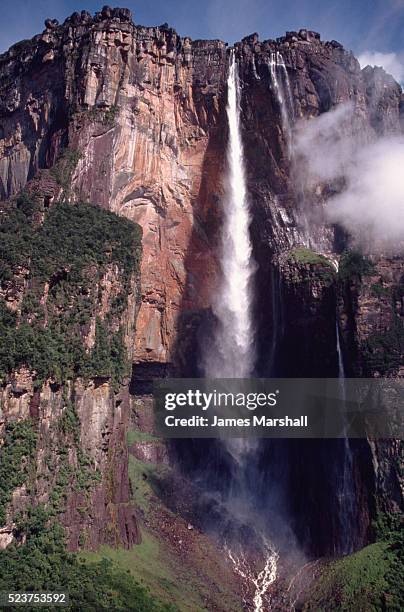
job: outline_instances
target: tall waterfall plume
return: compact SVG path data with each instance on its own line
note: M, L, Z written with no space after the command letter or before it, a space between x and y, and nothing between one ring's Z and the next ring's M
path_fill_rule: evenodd
M222 277L213 307L218 323L213 345L205 355L205 375L209 378L245 378L251 375L254 365L254 330L252 320L252 278L255 270L249 233L250 219L246 183L240 123L240 90L237 63L232 49L229 69L227 114L229 129L229 139L227 153L228 176L225 187L221 252L221 267Z
M340 548L339 552L346 554L352 553L354 549L353 535L355 531L355 526L358 521L356 495L353 472L353 456L349 440L345 434L341 442L343 446L342 451L342 468L337 485L338 509L339 518L341 525L341 535ZM338 373L340 392L340 398L345 402L346 398L345 377L345 371L342 351L341 346L341 334L338 322L338 314L336 317L336 332L338 364Z
M229 138L227 150L227 178L225 188L221 252L221 268L222 276L213 307L217 320L217 326L213 344L205 354L205 375L209 378L249 378L253 373L255 357L254 348L254 328L252 314L252 279L255 269L249 232L250 220L240 122L240 88L237 63L232 49L229 64L227 115L229 130ZM226 504L234 518L236 524L250 524L256 508L251 505L251 492L248 480L248 470L256 460L256 440L246 439L230 439L222 442L234 461L234 470ZM233 542L230 548L226 543L226 549L236 571L253 590L254 594L252 605L254 612L264 612L264 601L268 601L270 585L276 580L278 553L268 541L264 533L257 531L256 536L260 537L263 569L257 572L256 568L250 567L240 544Z
M272 88L280 108L283 130L287 144L289 157L291 156L292 136L292 121L294 117L294 106L289 77L282 55L278 52L271 52L268 63L271 79Z

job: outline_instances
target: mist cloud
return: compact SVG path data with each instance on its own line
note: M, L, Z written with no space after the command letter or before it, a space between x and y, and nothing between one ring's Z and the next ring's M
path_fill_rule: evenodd
M339 178L342 191L328 197L326 205L326 215L330 221L340 224L352 235L354 240L367 250L383 249L397 252L403 250L404 234L404 139L402 135L377 138L365 129L360 115L356 115L354 107L350 104L343 104L319 117L301 122L297 129L296 138L296 164L308 188L323 183L331 183Z
M402 84L404 83L404 58L394 52L386 53L371 51L366 51L359 55L358 60L362 69L368 65L383 67L385 71L393 76L396 81Z

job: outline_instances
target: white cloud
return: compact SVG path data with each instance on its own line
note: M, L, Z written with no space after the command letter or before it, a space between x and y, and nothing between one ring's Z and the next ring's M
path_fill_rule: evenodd
M381 66L390 74L400 83L404 83L404 60L400 55L394 52L389 53L385 53L373 51L365 51L357 58L362 69L368 65L373 66Z
M344 169L348 160L352 159L356 141L353 135L353 105L349 102L338 105L330 111L308 120L301 120L296 127L296 138L294 146L294 153L301 159L298 165L299 175L304 180L325 181L332 180L344 174Z
M404 236L404 183L403 179L404 157L404 135L382 137L374 139L361 128L361 119L351 104L343 104L328 112L313 119L300 122L296 136L296 162L307 185L312 187L321 182L331 182L344 177L342 192L330 196L327 203L326 213L330 221L339 223L350 233L354 240L366 250L375 251L379 249L398 252L402 252Z
M404 139L402 136L384 138L358 150L352 163L346 171L347 188L340 194L330 200L329 216L332 220L337 221L352 232L359 231L362 238L367 238L366 242L373 240L392 250L398 250L404 235L404 182L402 178L402 172L404 165Z

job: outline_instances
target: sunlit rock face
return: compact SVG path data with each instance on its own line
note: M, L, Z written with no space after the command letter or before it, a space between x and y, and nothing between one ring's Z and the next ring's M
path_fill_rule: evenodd
M222 41L195 41L181 37L165 24L151 29L135 25L129 12L123 9L104 9L93 17L86 12L75 13L62 24L47 19L45 31L30 41L20 42L0 57L0 194L3 198L17 192L41 169L52 166L63 147L70 146L82 155L73 176L72 197L94 203L140 223L143 228L142 299L135 349L135 362L171 363L174 357L180 311L208 309L217 279L217 248L220 225L220 203L227 136L225 108L228 54ZM308 237L296 218L302 196L296 190L285 119L270 75L273 56L283 65L277 79L284 88L285 73L288 77L288 91L283 91L291 128L297 119L317 115L348 99L354 99L366 131L396 131L399 125L400 87L381 70L360 70L357 60L336 42L322 42L317 33L301 30L275 40L260 42L256 34L235 45L240 74L242 122L250 203L253 214L252 230L255 256L260 268L259 300L267 298L271 253L290 248ZM323 223L323 193L311 194L310 224L314 218L316 241L321 251L333 251L334 233Z
M60 197L89 202L138 222L143 228L140 305L135 334L134 321L128 321L126 341L135 365L131 391L138 392L140 380L161 376L170 371L191 376L200 371L199 350L201 339L214 324L211 307L219 280L219 253L228 133L226 113L229 52L222 41L192 41L165 25L149 29L135 24L128 10L106 8L93 17L85 11L71 15L62 25L48 19L43 34L17 44L0 57L0 199L9 198L27 185L41 192L47 206ZM380 276L339 286L333 270L323 263L299 261L289 255L301 245L334 261L346 245L346 234L325 222L325 202L333 185L306 185L293 150L293 133L298 120L323 114L338 104L353 100L363 140L400 132L404 105L400 86L381 69L360 69L357 60L336 41L323 42L317 33L301 30L275 40L261 41L255 33L234 46L240 81L240 120L250 212L253 255L256 266L253 307L257 341L256 374L269 376L276 353L283 375L302 375L299 365L304 360L305 374L335 375L337 366L335 347L335 313L338 308L349 370L374 375L373 365L365 367L363 354L366 338L390 325L390 298L376 299L370 288L383 276L382 290L402 285L402 260L381 259L376 266ZM361 489L364 523L361 542L367 538L372 512L370 497L378 490L387 508L400 505L400 483L395 469L389 470L388 454L398 455L399 449L387 443L386 448L370 448L365 442L356 467ZM92 432L88 450L101 460L103 434L123 419L110 391L104 386L91 392L78 389L80 417ZM47 174L65 148L78 154L68 185L60 175L57 182ZM27 275L22 269L13 286L4 290L10 309L18 310ZM8 411L23 417L29 408L32 394L27 380L27 391L11 398ZM94 535L106 519L101 508L105 500L101 495L95 506L101 514L92 527ZM70 508L71 543L77 547L78 523ZM288 485L292 491L298 480L305 486L302 473L291 470ZM394 290L396 315L402 317L402 294ZM129 543L138 537L132 516L121 519L131 524ZM317 541L316 550L321 552L333 550L329 542ZM296 500L295 512L300 514L300 530L307 517ZM319 455L309 448L307 458L316 467ZM118 425L110 440L123 440L122 428ZM128 495L125 483L116 499L125 503ZM323 487L313 468L311 474L313 487ZM318 515L313 508L310 532L313 536ZM297 352L293 349L296 336L302 341ZM388 375L402 375L402 369L393 368ZM200 466L202 452L194 460ZM292 455L285 446L282 453Z
M135 354L135 361L169 362L178 312L183 299L191 302L193 307L206 306L214 270L212 259L212 232L207 229L208 214L215 216L221 188L220 178L225 143L223 87L227 65L225 44L219 41L195 41L181 38L169 27L149 28L137 27L126 16L113 12L100 14L93 19L86 14L72 16L61 27L52 25L28 44L15 48L1 57L3 77L1 84L0 179L1 196L6 197L15 193L41 168L52 166L64 145L80 151L81 157L73 177L74 199L89 201L139 222L143 226L142 300ZM189 252L195 252L192 274L188 275Z

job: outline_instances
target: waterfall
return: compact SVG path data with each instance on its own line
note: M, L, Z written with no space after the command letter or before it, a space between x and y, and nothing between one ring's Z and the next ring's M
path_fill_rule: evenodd
M341 347L341 335L339 326L338 321L338 314L336 317L336 344L338 360L338 377L340 381L340 387L343 393L343 399L345 399L345 381L344 383L345 375L345 371Z
M280 108L283 132L286 140L288 151L288 156L291 157L292 135L292 127L291 118L294 119L294 106L289 77L282 55L278 52L271 52L268 63L271 79L272 88Z
M284 323L282 297L282 285L281 276L278 268L274 264L271 267L271 300L272 322L272 337L269 358L269 364L268 369L270 376L274 377L277 375L276 360L278 352L278 346L284 335Z
M213 309L217 322L213 343L204 351L205 377L210 378L247 378L252 375L255 360L254 347L254 327L252 317L252 279L255 269L249 232L250 220L240 122L240 86L235 51L231 50L228 80L227 116L229 128L229 139L227 149L227 177L223 202L223 214L222 239L220 255L221 279L213 305ZM223 440L224 448L234 461L233 479L226 503L237 523L254 526L255 509L251 501L251 489L247 473L256 460L257 440L245 439ZM261 612L268 589L276 577L278 555L263 533L258 533L262 542L263 569L256 574L245 559L246 572L241 571L240 559L244 557L242 552L237 556L226 542L225 547L236 572L254 589L253 608L256 612Z
M270 53L270 57L267 61L271 79L271 87L276 99L280 110L283 135L286 143L288 159L290 160L292 155L292 124L294 117L294 106L289 77L283 57L278 51ZM280 291L281 285L280 276L273 266L271 272L272 310L272 340L269 361L269 371L273 377L276 371L275 364L276 353L278 346L278 342L284 333L281 328L282 308ZM287 214L284 210L283 214L287 219ZM277 207L280 211L281 209L277 201Z
M283 57L279 51L272 51L269 57L266 61L270 75L271 89L278 105L280 110L282 131L286 147L287 155L287 159L291 164L293 161L293 126L295 119L295 111L292 91L289 77L285 62ZM298 214L299 227L298 232L298 241L309 249L318 250L316 241L313 237L305 208L305 197L303 189L301 187L300 204Z
M345 435L342 441L343 445L343 455L342 476L338 485L339 516L341 533L341 553L346 554L353 552L353 542L352 533L357 517L356 499L353 472L353 457L349 439ZM341 346L341 334L338 322L338 313L336 319L336 344L338 359L338 373L340 394L340 398L344 403L346 399L345 376L345 371Z
M205 356L205 375L209 378L247 378L251 375L254 365L254 330L252 320L252 292L251 283L255 268L249 234L250 218L247 194L240 124L240 109L239 105L240 93L238 70L233 50L231 54L228 81L228 92L227 115L229 130L229 141L227 151L228 177L225 187L223 228L221 250L221 270L222 276L213 307L218 323L213 345Z
M293 99L289 77L287 69L284 60L282 56L279 52L276 52L275 57L275 66L280 70L281 76L281 86L283 89L283 95L284 101L287 107L287 120L290 125L290 119L294 119L294 106Z

